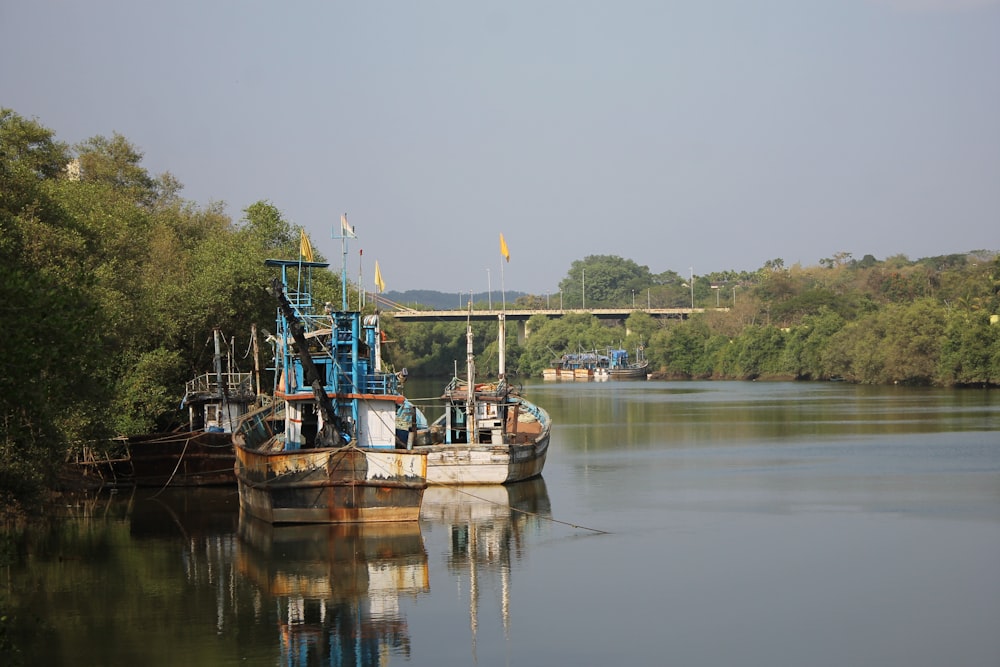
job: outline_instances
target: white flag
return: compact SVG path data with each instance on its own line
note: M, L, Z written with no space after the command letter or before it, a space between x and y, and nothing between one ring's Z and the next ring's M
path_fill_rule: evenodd
M341 215L342 236L346 238L357 238L355 232L348 223L346 213Z

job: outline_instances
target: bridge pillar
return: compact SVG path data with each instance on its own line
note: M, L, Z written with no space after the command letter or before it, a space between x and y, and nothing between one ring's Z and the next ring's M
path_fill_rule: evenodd
M517 320L517 340L520 345L524 344L530 332L529 329L527 320Z

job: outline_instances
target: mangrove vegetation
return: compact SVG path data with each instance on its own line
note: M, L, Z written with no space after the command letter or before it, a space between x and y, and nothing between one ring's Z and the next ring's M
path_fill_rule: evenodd
M250 327L270 327L276 313L265 258L298 258L302 230L286 221L278 207L265 199L251 204L234 220L220 202L200 206L179 196L183 186L169 173L151 175L142 165L143 154L123 136L95 137L72 147L59 141L52 130L9 109L0 109L0 302L4 343L0 348L0 503L9 513L38 506L67 463L87 448L98 450L113 438L176 427L185 381L211 367L213 329L225 334L228 358L248 372L253 366ZM657 273L626 258L598 254L573 262L556 294L520 295L513 308L611 308L634 309L625 321L603 322L588 314L532 317L523 341L508 328L507 369L514 377L536 377L563 352L642 348L652 371L665 378L790 379L980 387L1000 385L1000 260L994 250L980 250L923 259L861 257L841 251L814 267L790 266L775 258L756 271L682 275L668 269ZM387 360L412 376L449 377L465 359L465 325L453 322L405 323L384 316ZM497 372L496 324L474 325L478 368L486 374ZM314 276L318 299L339 302L341 287L337 270ZM664 307L700 309L685 319L658 319L644 311ZM268 346L261 344L264 367Z

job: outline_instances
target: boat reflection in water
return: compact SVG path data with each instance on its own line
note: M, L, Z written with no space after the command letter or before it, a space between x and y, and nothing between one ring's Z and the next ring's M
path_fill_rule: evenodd
M257 589L263 608L270 604L275 611L262 616L278 619L281 665L387 665L393 655L411 660L411 641L407 622L399 601L431 593L428 560L422 531L446 530L449 544L443 568L456 579L468 582L471 643L474 658L479 620L480 590L499 590L504 637L508 636L511 609L510 590L512 564L523 557L523 534L552 515L544 479L538 478L514 484L452 487L430 486L425 493L419 522L399 522L276 526L241 513L236 565L239 576Z
M447 570L458 580L468 580L472 660L476 660L476 638L479 627L480 590L500 590L500 612L505 639L509 638L511 606L511 565L524 557L523 544L525 533L551 518L551 506L544 478L537 478L507 485L449 486L429 486L425 493L421 510L421 521L431 530L441 524L450 531L450 551L447 558Z
M241 576L255 585L266 601L276 605L280 634L281 664L387 665L392 654L409 657L410 644L407 623L400 610L399 598L429 593L428 561L418 521L359 524L276 526L242 514L239 521L240 545L236 563Z

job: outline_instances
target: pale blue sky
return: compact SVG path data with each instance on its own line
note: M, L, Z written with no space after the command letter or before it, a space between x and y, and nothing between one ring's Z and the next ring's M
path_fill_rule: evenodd
M5 0L0 6L0 104L41 122L68 143L120 132L145 153L144 166L156 175L169 170L186 186L181 194L201 205L223 200L234 219L252 202L265 198L311 234L314 246L340 264L340 243L329 238L344 211L358 230L348 265L354 276L362 248L367 283L378 259L387 289L500 290L499 234L504 233L512 258L501 270L506 290L553 293L573 261L594 254L619 255L659 271L755 270L771 258L811 266L838 252L918 257L1000 247L1000 2L994 0L736 0L429 2L197 2Z

